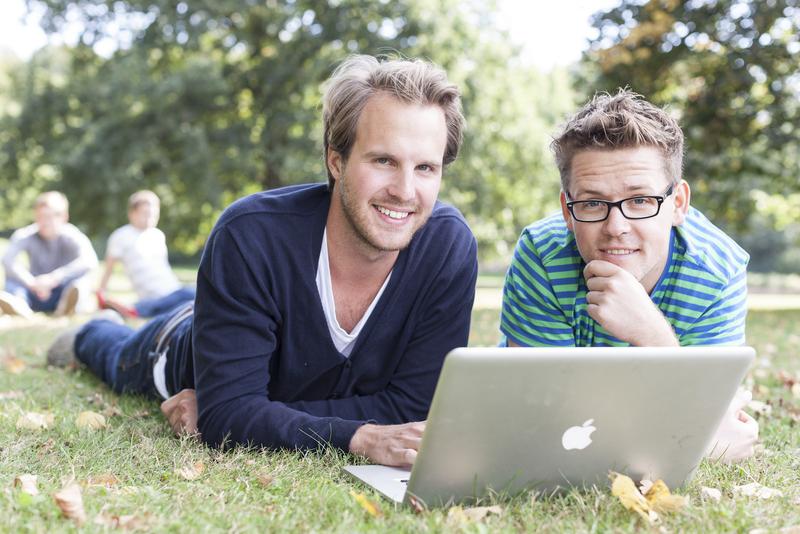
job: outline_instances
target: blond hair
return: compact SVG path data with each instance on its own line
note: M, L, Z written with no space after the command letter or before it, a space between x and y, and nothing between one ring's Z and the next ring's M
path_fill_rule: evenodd
M68 214L69 204L67 197L62 193L58 191L46 191L37 196L34 205L35 210L40 207L48 207L57 213Z
M656 147L663 153L666 174L673 183L677 183L682 175L684 135L676 120L663 110L647 101L640 95L627 89L619 89L618 94L598 93L573 116L569 119L559 134L551 143L561 178L562 190L566 191L569 184L572 159L577 151L595 149L606 150L641 147Z
M137 209L139 205L147 203L155 207L160 207L160 199L155 193L149 190L139 190L131 195L128 200L128 211L133 211Z
M439 106L444 113L447 130L447 141L442 164L447 165L456 159L463 138L464 118L461 110L460 93L456 85L449 82L444 70L430 62L419 60L377 58L365 55L355 55L349 57L334 71L327 84L323 98L324 158L329 148L339 153L346 162L355 141L358 120L368 100L377 94L387 94L405 103ZM328 168L329 189L333 188L335 180Z

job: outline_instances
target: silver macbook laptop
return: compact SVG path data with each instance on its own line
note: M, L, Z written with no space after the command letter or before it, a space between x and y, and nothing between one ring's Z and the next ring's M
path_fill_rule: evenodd
M448 354L439 379L417 458L412 471L377 465L347 466L344 470L394 501L434 506L474 501L490 494L511 496L527 489L548 493L575 486L607 485L609 469L630 475L634 479L663 479L670 488L681 486L690 480L756 352L750 347L687 347L683 348L459 348Z

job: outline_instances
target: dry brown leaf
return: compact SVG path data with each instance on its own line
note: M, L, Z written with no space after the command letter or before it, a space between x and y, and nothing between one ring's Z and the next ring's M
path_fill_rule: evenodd
M377 504L373 501L369 499L362 493L357 493L350 489L350 494L363 509L370 515L374 517L380 517L383 515L381 510Z
M76 417L76 426L81 429L98 430L106 427L106 421L104 416L98 413L91 411L83 411Z
M651 486L645 495L646 500L650 503L651 508L656 512L660 514L675 512L685 507L688 502L688 497L677 495L673 495L663 480L659 479Z
M648 522L652 523L658 520L658 514L652 510L649 502L639 491L631 478L612 471L609 475L612 481L612 495L616 496L624 507L635 512Z
M257 476L258 483L259 482L263 487L267 487L270 486L274 481L274 477L271 475L266 473L262 473Z
M425 504L414 496L409 494L408 501L409 505L410 505L415 513L420 514L426 511Z
M20 487L21 491L30 495L35 496L39 494L37 486L37 476L30 474L24 474L16 477L14 481L14 487Z
M703 486L705 487L701 487L701 496L702 498L718 502L721 500L722 495L720 490L716 488L707 487Z
M24 371L26 367L26 363L22 360L14 355L10 350L7 355L2 358L2 363L7 372L14 374L20 374Z
M96 516L94 520L94 524L112 528L121 528L127 530L133 530L140 529L146 526L148 516L143 517L132 515L117 515L102 513Z
M54 421L54 416L51 414L47 414L35 412L26 412L19 417L16 423L16 428L24 430L38 430L47 429Z
M756 482L748 484L733 487L733 493L740 496L753 497L764 500L783 496L782 491L764 486Z
M489 515L501 515L503 511L502 507L498 505L486 506L465 508L463 512L467 518L473 521L478 521L482 520Z
M115 404L109 404L103 409L101 413L107 418L121 416L122 412L119 407Z
M60 509L63 516L74 521L80 525L84 523L86 519L86 515L84 510L80 486L73 481L64 486L59 492L53 494L56 503Z
M197 461L192 464L185 466L181 468L175 469L175 473L183 479L191 481L197 479L204 472L205 466L202 461Z
M114 475L110 473L105 473L98 475L94 475L87 478L84 485L87 487L103 487L110 488L119 484L120 480Z
M24 397L24 393L21 391L16 390L10 391L0 392L0 401L20 399Z

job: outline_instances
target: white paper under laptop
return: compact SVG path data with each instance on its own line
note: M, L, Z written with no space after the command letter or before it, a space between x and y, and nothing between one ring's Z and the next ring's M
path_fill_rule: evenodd
M624 473L635 479L663 479L669 487L680 487L691 478L756 352L750 347L689 347L679 348L463 348L452 351L446 359L433 400L423 440L412 472L378 465L348 466L344 470L396 502L409 502L412 498L429 507L471 501L492 494L511 495L530 489L548 493L562 488L607 484L609 469Z

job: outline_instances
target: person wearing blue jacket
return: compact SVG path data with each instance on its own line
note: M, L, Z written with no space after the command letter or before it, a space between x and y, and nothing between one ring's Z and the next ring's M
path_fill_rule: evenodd
M437 200L444 168L457 157L463 126L459 93L440 68L422 60L380 60L367 56L352 56L336 69L327 85L323 102L324 150L329 183L291 186L255 194L235 202L221 215L206 244L198 272L196 303L159 316L136 332L114 320L95 320L58 338L48 352L49 363L68 366L81 361L118 392L138 392L166 399L161 408L175 431L199 431L203 441L214 446L242 444L276 448L312 449L327 444L389 466L413 464L444 356L453 348L467 345L477 271L477 244L461 213Z

